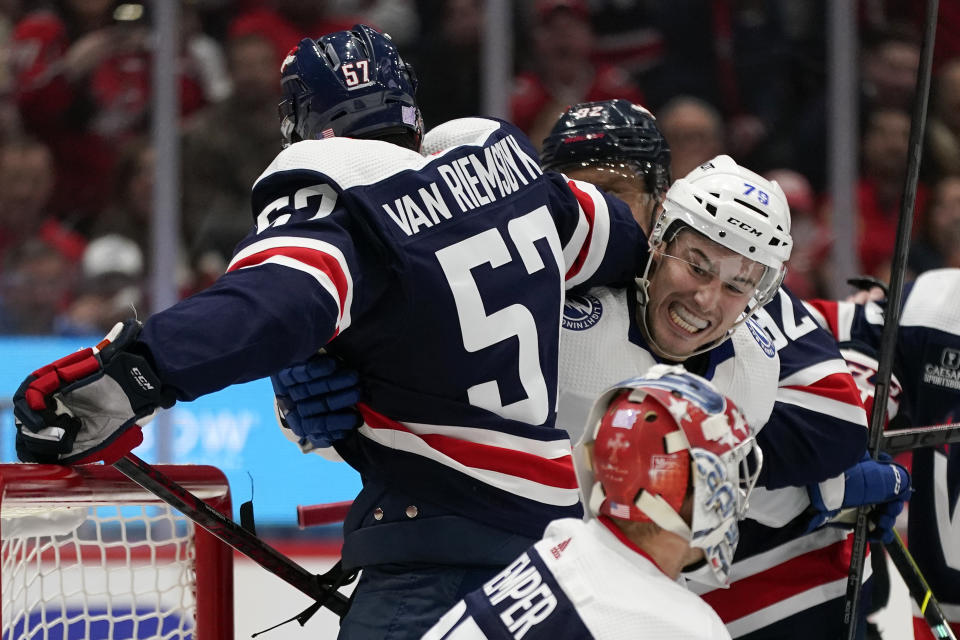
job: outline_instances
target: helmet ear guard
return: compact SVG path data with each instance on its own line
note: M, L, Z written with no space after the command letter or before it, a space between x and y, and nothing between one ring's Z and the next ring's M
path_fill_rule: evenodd
M711 569L707 580L716 587L725 585L738 538L736 522L746 514L748 499L759 473L762 457L747 423L735 405L717 391L710 382L678 366L656 365L643 377L622 381L602 394L593 405L583 441L576 447L576 466L581 487L588 493L588 516L607 516L640 522L651 522L689 541L691 546L703 548ZM693 516L689 523L679 514L686 497L692 500Z

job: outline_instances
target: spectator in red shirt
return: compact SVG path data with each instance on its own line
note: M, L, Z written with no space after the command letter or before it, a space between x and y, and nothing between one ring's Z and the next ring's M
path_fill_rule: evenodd
M60 0L47 9L31 11L14 28L12 51L15 97L25 129L45 141L53 151L58 179L51 205L58 215L69 220L80 230L86 232L107 200L117 144L130 135L147 130L151 82L151 61L149 49L149 27L138 20L118 22L114 19L115 2L111 0ZM200 84L185 58L181 62L181 109L187 113L203 105L205 100Z
M356 16L330 15L326 0L265 0L258 5L241 13L228 26L228 36L234 38L255 34L266 37L273 45L278 56L282 60L290 50L305 37L317 38L325 34L350 29L359 22L365 22Z
M816 195L808 179L800 173L789 169L775 169L765 173L764 177L777 182L784 191L791 213L791 235L794 244L787 266L787 273L783 283L797 297L805 299L828 297L827 283L830 275L829 253L832 241L831 231L818 214Z
M515 79L511 107L511 120L524 131L538 147L557 119L570 104L621 98L636 103L644 104L644 96L625 71L618 67L603 63L593 63L590 57L593 50L594 34L589 22L589 11L585 0L538 0L534 7L533 45L533 60L532 69L519 74Z
M858 248L861 271L887 281L893 254L902 196L905 184L910 124L910 116L906 111L892 107L881 107L873 110L868 114L861 144L861 163L860 176L857 187L858 205ZM917 186L915 211L924 211L928 189L920 182Z

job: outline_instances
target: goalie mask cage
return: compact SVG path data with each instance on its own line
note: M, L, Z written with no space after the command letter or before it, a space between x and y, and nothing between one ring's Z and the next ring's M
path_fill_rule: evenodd
M2 640L81 639L124 639L143 638L215 640L233 639L233 596L232 549L110 466L67 467L33 464L0 464L0 504ZM228 483L222 472L210 466L157 465L158 469L228 517L232 515Z

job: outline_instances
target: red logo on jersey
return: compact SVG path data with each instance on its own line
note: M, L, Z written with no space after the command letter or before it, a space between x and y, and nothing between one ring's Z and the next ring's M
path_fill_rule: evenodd
M551 549L552 555L558 560L565 549L566 549L572 538L568 538Z

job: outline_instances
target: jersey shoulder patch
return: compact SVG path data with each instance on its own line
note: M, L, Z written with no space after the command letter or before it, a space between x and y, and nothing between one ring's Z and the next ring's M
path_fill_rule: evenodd
M564 303L562 325L564 329L579 331L589 329L598 323L603 313L603 305L598 297L588 294L581 295L568 295Z
M776 355L776 349L773 343L755 318L751 317L746 319L745 324L753 337L761 348L763 352L767 357L772 358Z

